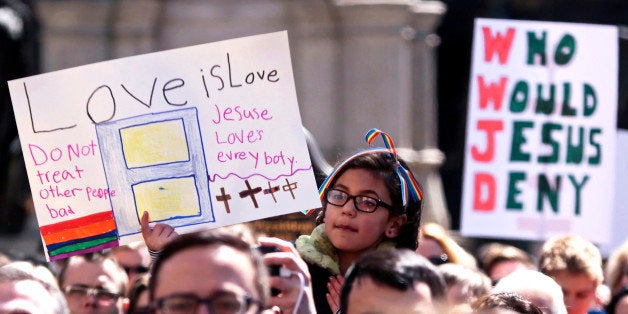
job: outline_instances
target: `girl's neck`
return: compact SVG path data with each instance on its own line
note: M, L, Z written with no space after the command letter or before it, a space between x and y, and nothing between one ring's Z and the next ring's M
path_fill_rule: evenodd
M369 247L365 248L361 251L353 252L342 251L337 249L336 251L338 258L338 263L340 274L344 276L345 273L354 261L363 254L372 250L377 249L384 239L382 235L375 243L374 243Z
M344 252L338 251L338 262L340 274L344 276L346 272L356 258L357 259L363 252L358 253L352 252Z

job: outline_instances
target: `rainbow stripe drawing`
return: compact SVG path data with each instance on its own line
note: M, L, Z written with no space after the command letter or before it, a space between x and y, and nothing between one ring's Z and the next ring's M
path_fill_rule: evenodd
M113 215L113 211L106 211L71 220L61 222L40 227L41 234L51 260L55 260L65 258L74 255L87 253L101 250L107 248L118 246L118 238L115 220Z

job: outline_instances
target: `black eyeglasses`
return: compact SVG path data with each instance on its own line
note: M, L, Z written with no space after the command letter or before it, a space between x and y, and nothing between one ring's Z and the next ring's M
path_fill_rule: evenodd
M145 273L149 271L149 268L144 266L138 265L140 266L123 266L124 269L127 274L133 273L140 274Z
M326 201L331 204L337 206L344 206L349 200L353 199L355 207L358 211L369 213L373 212L380 206L388 209L393 210L392 206L378 199L372 197L361 195L351 195L343 191L334 189L329 189L326 194Z
M83 285L72 285L68 286L63 289L67 299L80 299L89 296L94 296L97 302L102 305L109 305L115 302L122 296L121 294L106 290L102 288L93 288Z
M195 313L200 305L204 304L212 314L241 314L245 313L253 306L257 307L254 313L258 313L262 307L262 302L247 295L240 295L229 292L218 292L207 298L202 298L192 294L177 294L161 298L156 301L157 307L161 312L168 314L180 314Z
M128 314L152 314L154 313L153 309L149 306L141 306L143 307L138 307L132 310L131 311L130 309Z
M431 263L435 265L439 265L444 264L449 262L448 257L449 256L445 253L441 253L443 254L430 256L429 255L428 259Z

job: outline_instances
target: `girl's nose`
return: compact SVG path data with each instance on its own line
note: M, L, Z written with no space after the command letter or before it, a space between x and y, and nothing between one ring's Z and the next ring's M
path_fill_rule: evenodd
M355 199L349 199L342 207L342 213L346 215L354 216L357 214L357 210L355 207Z

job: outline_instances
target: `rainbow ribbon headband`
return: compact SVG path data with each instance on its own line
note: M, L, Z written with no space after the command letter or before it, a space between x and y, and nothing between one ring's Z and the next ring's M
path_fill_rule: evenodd
M336 175L338 170L343 168L346 163L358 156L371 153L387 153L391 154L396 164L396 172L399 177L402 189L402 200L404 208L407 204L409 195L415 201L421 201L423 197L421 190L416 180L413 175L409 170L402 166L398 159L397 153L392 138L386 133L376 128L373 128L366 133L365 138L366 142L370 145L378 135L381 135L385 146L385 148L380 147L372 148L359 152L346 159L335 167L334 168L327 177L319 189L319 196L322 200L326 191ZM305 210L306 215L310 215L315 210Z

